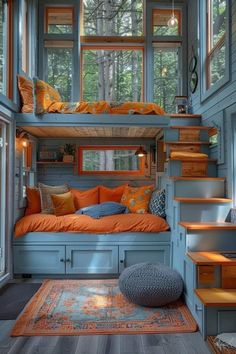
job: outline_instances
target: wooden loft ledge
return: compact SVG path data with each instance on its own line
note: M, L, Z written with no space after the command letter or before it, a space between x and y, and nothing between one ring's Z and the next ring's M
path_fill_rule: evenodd
M170 116L156 115L133 115L101 114L56 114L52 113L48 114L38 115L26 113L15 113L16 126L88 126L106 126L111 127L109 126L129 127L133 126L152 127L157 127L164 128L169 126L170 120Z

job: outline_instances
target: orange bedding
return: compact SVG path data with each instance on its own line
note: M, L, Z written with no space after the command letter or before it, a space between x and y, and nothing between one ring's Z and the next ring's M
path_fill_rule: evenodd
M146 115L150 114L159 115L164 115L165 113L163 109L158 105L154 103L140 102L129 102L119 103L113 102L100 101L96 102L77 102L73 103L61 102L53 102L47 109L47 113L78 113L83 114L87 113L94 114L142 114Z
M107 233L130 232L156 232L167 231L169 227L165 220L157 216L150 214L122 214L103 217L99 219L94 219L89 216L72 214L58 217L54 215L44 214L33 214L24 217L17 222L15 226L15 237L19 237L29 232L72 232L95 233Z

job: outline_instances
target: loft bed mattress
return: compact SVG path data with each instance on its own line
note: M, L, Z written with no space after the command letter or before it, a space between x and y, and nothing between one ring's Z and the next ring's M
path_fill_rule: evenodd
M72 232L94 234L109 234L127 232L133 232L156 233L169 230L169 226L163 218L150 214L122 214L107 216L98 219L94 219L87 215L70 214L65 216L58 217L54 215L44 214L35 214L23 217L15 224L15 239L31 232Z

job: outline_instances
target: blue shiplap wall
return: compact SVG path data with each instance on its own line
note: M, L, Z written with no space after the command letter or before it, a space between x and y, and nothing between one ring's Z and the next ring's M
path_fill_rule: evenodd
M42 149L43 146L46 146L48 150L58 151L59 147L64 145L66 143L76 144L77 148L80 145L139 145L141 144L145 146L148 152L147 160L148 162L148 167L146 170L145 176L103 175L78 175L78 166L59 166L44 167L41 165L38 166L38 172L37 176L38 182L40 182L51 185L59 185L64 183L68 183L70 187L75 188L86 189L102 184L110 187L114 187L124 183L128 183L133 186L138 186L148 184L153 184L155 181L155 170L150 165L150 156L149 154L150 146L155 143L155 139L124 139L114 138L110 139L106 138L93 138L89 139L38 139L38 151Z
M229 167L231 151L231 116L227 116L227 109L236 102L236 1L234 0L229 2L230 6L230 80L227 84L206 100L202 102L201 101L200 83L198 86L197 90L192 96L193 109L194 113L200 113L203 117L203 125L213 125L213 122L217 123L218 121L223 119L224 137L225 144L224 145L224 163L218 164L218 175L221 177L229 177L231 171ZM188 60L189 62L192 54L192 45L198 57L198 70L199 78L201 77L200 72L199 33L202 28L198 28L199 12L199 1L195 0L190 0L188 3ZM228 194L232 196L232 186L228 185ZM213 148L211 157L217 157L216 150ZM191 94L189 91L189 97Z

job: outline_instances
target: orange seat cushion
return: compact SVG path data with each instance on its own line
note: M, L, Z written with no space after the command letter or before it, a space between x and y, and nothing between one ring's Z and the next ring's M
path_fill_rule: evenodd
M33 214L40 213L41 211L41 204L40 193L38 189L39 188L32 187L33 188L29 187L26 188L27 206L25 210L25 216Z
M77 210L91 205L98 204L99 198L99 187L97 187L84 191L82 190L72 189L71 192L72 193L74 197L74 201L75 209Z
M71 214L57 217L56 215L44 214L36 214L24 217L17 222L15 226L15 237L19 237L29 232L76 232L101 234L108 233L133 232L158 232L167 231L169 227L166 221L162 218L158 216L150 214L123 214L101 217L103 218L95 219L87 215L83 215Z
M146 213L148 212L149 202L154 188L153 184L149 186L135 187L128 187L130 186L125 187L125 189L121 199L121 203L129 208L130 212L133 213Z
M22 105L21 112L26 113L32 113L34 109L33 89L33 84L32 80L26 78L26 77L18 75L17 77L18 79L18 87L22 103Z
M36 78L34 78L33 81L34 85L35 105L35 112L36 114L40 114L47 113L49 108L53 103L61 101L61 97L58 91L51 86L47 83L43 81Z
M107 202L109 201L116 202L120 203L122 195L123 195L125 187L129 185L125 184L115 188L109 188L102 186L99 187L99 203Z
M73 214L75 212L74 199L73 194L70 192L66 192L68 193L58 194L60 195L54 194L51 195L54 209L54 213L56 216L60 216L69 214Z

